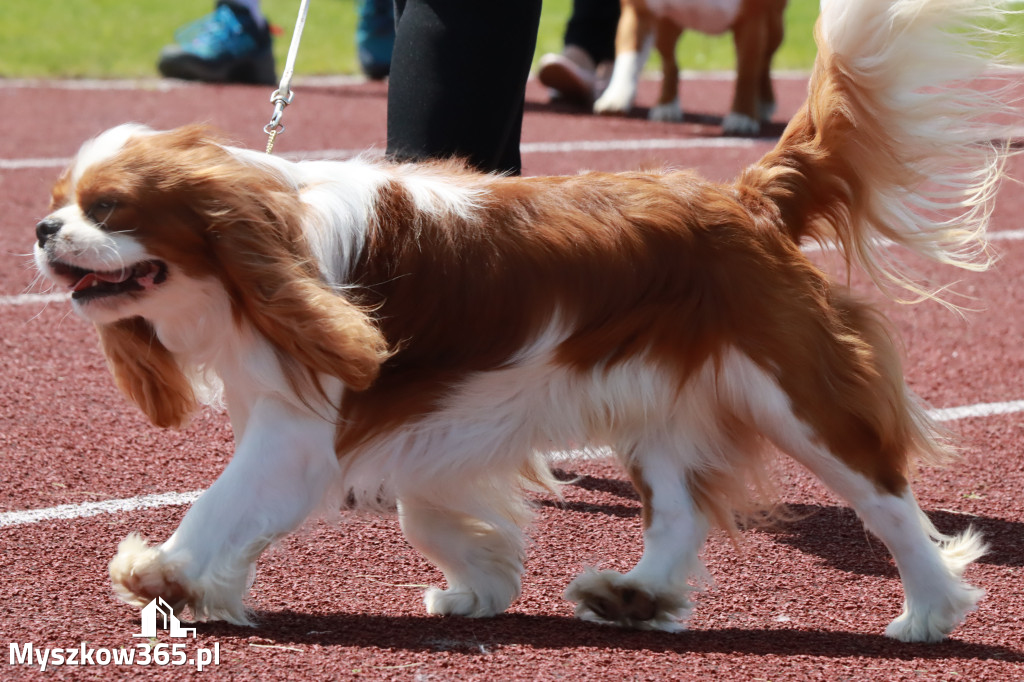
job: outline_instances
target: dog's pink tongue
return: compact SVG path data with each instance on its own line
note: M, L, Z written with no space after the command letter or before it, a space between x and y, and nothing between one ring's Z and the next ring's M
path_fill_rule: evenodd
M81 291L90 287L99 282L119 283L128 279L131 275L131 271L125 270L117 273L107 272L89 272L73 285L72 290L75 292Z

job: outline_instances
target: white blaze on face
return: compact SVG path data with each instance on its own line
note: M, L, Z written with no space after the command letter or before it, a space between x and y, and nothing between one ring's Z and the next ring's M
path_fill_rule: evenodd
M87 169L108 160L121 151L131 138L143 135L149 135L156 132L146 126L139 124L130 123L121 125L106 131L95 138L84 143L76 156L71 176L71 184L75 185Z

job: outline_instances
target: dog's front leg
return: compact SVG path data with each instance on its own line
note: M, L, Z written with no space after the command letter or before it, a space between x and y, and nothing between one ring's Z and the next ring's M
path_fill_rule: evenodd
M696 502L690 483L693 463L701 459L698 445L687 440L684 433L673 440L650 439L633 447L622 447L621 452L633 452L625 461L643 504L644 532L644 552L638 564L625 575L613 570L598 571L591 568L576 578L564 592L565 598L576 603L576 615L582 619L636 628L675 632L683 630L692 607L690 595L696 588L690 585L691 578L699 578L705 571L698 555L709 531L709 520Z
M600 114L627 114L632 108L637 92L638 82L651 48L654 17L642 0L622 0L621 14L617 30L615 45L616 56L609 84L594 105L594 112Z
M115 591L124 601L141 607L159 595L177 610L188 604L196 620L217 619L239 624L252 624L244 602L255 560L270 543L295 529L319 505L331 483L337 478L338 464L333 445L334 425L320 416L272 397L261 397L251 406L231 462L213 485L196 500L173 535L160 546L151 547L135 533L122 541L109 569Z
M503 612L520 593L520 579L525 558L525 551L521 528L528 514L526 506L510 486L504 497L495 490L475 490L472 482L463 482L460 490L446 490L440 485L434 485L432 489L444 492L431 499L405 497L399 503L399 516L403 532L411 545L423 554L442 571L448 583L448 589L432 587L425 593L424 600L428 613L436 615L456 615L472 617L490 617ZM490 504L507 512L494 514L489 508Z

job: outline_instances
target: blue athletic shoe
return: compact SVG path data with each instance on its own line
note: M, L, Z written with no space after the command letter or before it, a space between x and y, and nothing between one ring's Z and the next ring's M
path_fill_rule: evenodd
M221 0L212 13L179 29L175 34L176 43L161 50L158 67L162 76L208 82L226 82L269 85L277 83L269 24L259 27L249 11L226 0Z
M395 34L394 5L392 0L361 0L358 11L358 20L356 34L357 53L361 68L367 77L374 80L381 80L387 77L390 71L391 57L394 44Z

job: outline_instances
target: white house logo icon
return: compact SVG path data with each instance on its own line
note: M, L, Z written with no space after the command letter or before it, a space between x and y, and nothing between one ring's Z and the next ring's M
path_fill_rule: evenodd
M190 632L195 639L196 635L196 628L183 628L178 618L174 615L172 607L165 602L161 597L157 597L144 607L141 612L142 620L142 633L133 635L133 637L153 638L157 637L157 618L158 614L163 617L163 624L162 629L169 629L170 637L187 637Z

